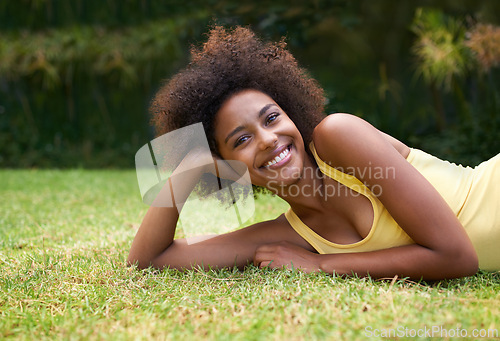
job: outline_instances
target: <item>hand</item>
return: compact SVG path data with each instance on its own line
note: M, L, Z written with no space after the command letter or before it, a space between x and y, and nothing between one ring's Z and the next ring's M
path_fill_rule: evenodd
M308 273L313 272L320 271L319 255L306 250L303 248L288 242L282 242L262 245L256 249L254 257L254 265L260 268L266 267L275 268L280 268L285 267L289 269L299 269Z
M214 160L212 154L207 148L198 147L190 150L184 157L180 163L176 168L171 176L194 170L198 170L201 174L206 173L210 173L215 172Z
M211 152L206 148L198 147L190 150L184 157L174 170L168 179L164 179L148 191L150 198L148 199L153 207L173 207L175 204L179 210L183 205L178 205L184 203L199 180L204 173L215 172L215 167Z
M203 173L210 173L222 179L231 180L245 186L250 185L249 176L244 177L248 170L245 164L239 161L233 160L224 160L217 156L213 155L210 151L203 148L195 148L189 152L175 170L172 175L178 174L195 169L199 169Z
M213 159L216 166L216 172L217 173L213 174L222 179L231 180L238 183L243 186L251 186L250 178L248 173L248 169L244 163L236 160L224 160L214 155Z

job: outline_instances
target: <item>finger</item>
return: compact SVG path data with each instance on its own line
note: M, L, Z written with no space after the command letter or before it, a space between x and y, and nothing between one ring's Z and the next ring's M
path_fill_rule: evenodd
M257 248L254 254L254 265L257 266L262 262L264 261L268 261L276 258L276 255L273 248L269 247L264 247L264 245Z
M270 257L270 255L266 255L265 253L260 252L256 252L254 256L254 260L253 261L254 265L260 267L260 264L266 261L269 261Z
M272 260L270 261L264 261L259 264L259 268L262 268L260 269L267 267L272 268L275 266L271 267L271 263L272 265L274 261Z

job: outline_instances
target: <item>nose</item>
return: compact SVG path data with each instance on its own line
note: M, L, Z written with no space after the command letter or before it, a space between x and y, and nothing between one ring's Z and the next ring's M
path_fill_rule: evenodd
M278 137L276 133L274 131L266 129L262 129L259 133L259 145L260 149L265 150L265 149L275 147L278 141Z

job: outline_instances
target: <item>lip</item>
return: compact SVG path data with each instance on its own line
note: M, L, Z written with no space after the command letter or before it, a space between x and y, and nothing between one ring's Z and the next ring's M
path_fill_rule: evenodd
M292 144L289 144L276 148L268 158L263 162L259 168L264 169L271 169L278 168L287 163L290 159L293 146ZM283 152L288 149L289 153L280 161L268 166L268 162L273 160Z

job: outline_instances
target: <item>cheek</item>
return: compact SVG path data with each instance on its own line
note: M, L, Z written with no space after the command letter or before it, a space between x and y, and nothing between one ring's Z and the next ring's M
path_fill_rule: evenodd
M232 153L231 151L226 144L223 144L219 143L217 139L215 141L215 148L217 151L219 157L223 159L227 160L231 159Z
M220 157L225 160L229 160L234 159L233 157L233 153L231 153L231 151L226 148L219 148L217 149Z
M219 154L222 159L227 160L233 160L238 161L243 163L250 169L252 164L249 157L246 152L238 151L232 151L225 148L223 149L219 149Z
M295 137L295 138L299 138L302 139L302 134L301 136L300 132L294 123L294 122L289 119L287 123L287 127L286 128L289 134Z
M232 158L233 156L233 159L241 162L245 164L248 168L248 169L252 169L253 167L253 160L248 153L233 153Z

